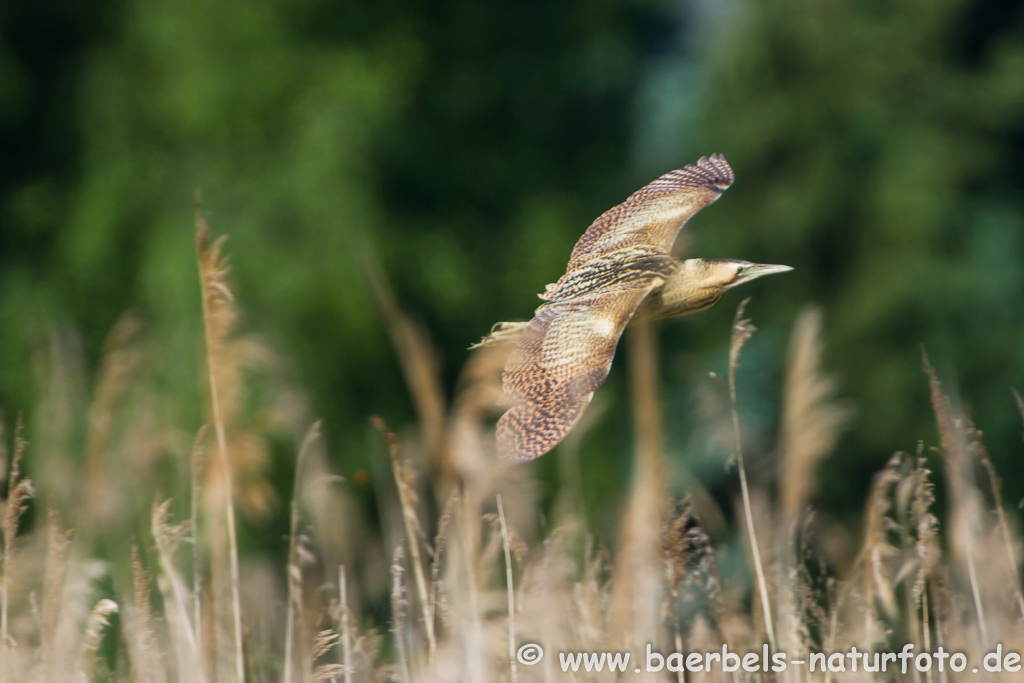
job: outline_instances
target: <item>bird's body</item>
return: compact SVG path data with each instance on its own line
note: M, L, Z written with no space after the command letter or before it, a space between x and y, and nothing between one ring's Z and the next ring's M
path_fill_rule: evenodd
M508 340L516 342L503 373L504 392L518 402L499 419L497 434L499 452L504 458L532 460L550 450L568 433L607 376L620 337L627 325L694 313L715 306L730 288L764 274L789 270L787 266L769 266L727 259L689 259L682 261L669 253L681 227L700 209L715 201L734 180L732 169L721 155L716 155L664 175L630 196L626 201L601 215L575 244L565 275L539 296L545 300L529 323L499 323L482 345Z

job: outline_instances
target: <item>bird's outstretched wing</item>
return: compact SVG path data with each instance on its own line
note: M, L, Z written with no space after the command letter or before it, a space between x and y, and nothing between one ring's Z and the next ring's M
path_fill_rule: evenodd
M497 424L497 440L499 455L514 460L532 460L542 455L559 443L579 419L595 391L606 379L621 335L638 306L652 289L663 282L663 278L653 272L642 281L634 281L635 287L598 291L546 304L539 308L509 357L503 376L504 392L519 402L503 415Z
M596 219L575 245L568 267L569 272L596 257L625 247L642 246L651 247L662 252L669 252L681 228L693 215L717 199L734 181L733 171L722 155L714 154L709 158L703 157L695 164L667 173L631 195L625 202L607 211Z
M620 336L644 298L680 265L669 253L680 229L694 214L717 199L735 180L732 170L722 155L714 155L662 176L600 216L576 243L565 275L540 296L550 303L541 306L523 331L507 363L503 378L504 392L519 402L503 415L497 426L498 451L505 458L529 461L544 454L560 442L579 419L595 391L606 379Z

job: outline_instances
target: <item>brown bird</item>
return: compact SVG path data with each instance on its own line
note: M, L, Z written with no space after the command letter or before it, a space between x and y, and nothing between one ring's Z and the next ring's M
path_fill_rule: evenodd
M496 428L499 455L514 460L532 460L549 451L567 435L608 375L618 341L627 325L695 313L715 306L729 289L764 275L789 271L789 266L759 264L729 259L678 259L669 252L681 228L694 214L713 202L732 184L735 175L723 156L717 154L661 176L597 218L576 244L565 274L539 297L545 301L530 322L498 323L478 346L507 341L515 343L503 373L503 389L517 403L501 417Z

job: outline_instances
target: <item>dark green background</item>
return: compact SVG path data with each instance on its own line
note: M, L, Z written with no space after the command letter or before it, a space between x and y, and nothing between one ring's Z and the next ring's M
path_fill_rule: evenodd
M893 451L937 442L918 351L923 342L985 436L1013 504L1023 495L1021 424L1009 387L1024 388L1024 15L1021 3L948 0L711 2L618 1L485 3L467 2L276 0L261 1L7 1L0 13L0 405L31 416L42 392L36 371L57 329L79 334L88 377L96 368L106 333L125 309L137 309L162 350L156 375L190 430L202 420L199 301L193 254L191 198L201 188L215 232L227 233L244 328L265 338L310 397L340 471L351 476L381 450L366 421L377 413L399 428L414 418L399 366L364 284L360 258L374 252L402 307L423 323L439 348L449 390L472 344L494 321L528 318L544 285L559 278L574 242L595 216L659 174L713 152L724 153L738 174L733 189L692 224L692 254L790 264L796 272L750 285L751 313L761 329L746 352L739 390L758 481L770 478L781 370L790 326L804 304L820 304L825 314L828 365L857 416L823 471L818 506L840 517L860 510L869 477ZM723 371L730 320L740 296L732 295L717 310L660 327L668 449L716 491L728 485L719 459L696 442L692 387L709 370ZM581 444L589 502L603 524L629 470L631 448L623 363L618 363L603 393L610 408ZM550 480L558 469L543 460L539 470ZM274 467L286 473L291 453Z

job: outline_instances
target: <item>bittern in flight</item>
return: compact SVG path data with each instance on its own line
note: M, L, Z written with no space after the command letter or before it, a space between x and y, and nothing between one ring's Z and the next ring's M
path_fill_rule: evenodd
M515 344L503 373L504 392L517 402L497 423L497 443L500 456L516 460L532 460L549 451L567 435L608 375L618 341L627 325L696 313L716 305L728 290L764 275L789 271L789 266L759 264L729 259L678 259L669 253L682 226L700 210L715 201L734 181L734 173L722 155L716 154L658 178L597 218L575 245L565 274L539 297L545 301L530 322L498 323L480 345L514 340Z

